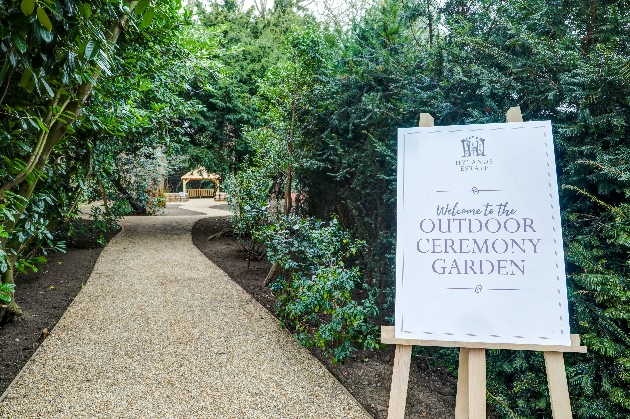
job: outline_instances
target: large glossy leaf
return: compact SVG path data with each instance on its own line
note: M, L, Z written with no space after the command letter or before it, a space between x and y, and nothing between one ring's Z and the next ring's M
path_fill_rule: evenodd
M80 41L78 45L79 51L79 56L83 56L85 52L86 47L89 41L89 39L85 39L81 41Z
M44 28L41 28L39 32L43 40L47 43L51 42L52 38L52 33L48 30Z
M93 84L96 84L96 81L89 72L87 72L83 74L84 78L89 82Z
M39 93L39 89L35 76L35 74L32 74L32 76L29 81L24 88L30 93L34 91L37 87L37 89Z
M52 25L50 20L47 14L42 7L37 7L37 17L41 25L49 31L53 30L52 29Z
M149 0L140 0L137 4L135 9L134 10L135 13L138 14L142 14L147 8L150 4L151 1Z
M9 50L9 61L10 61L12 66L15 67L16 67L17 63L17 58L12 49L10 52Z
M61 21L63 18L63 6L60 2L59 0L55 0L54 7L51 8L52 15L56 20Z
M42 78L40 78L40 81L41 83L44 87L48 94L52 97L54 97L54 94L51 88L47 82Z
M84 56L86 59L90 59L92 56L94 50L95 44L96 43L92 40L89 40L86 45L85 47Z
M30 69L29 68L25 68L25 69L20 80L20 84L21 86L26 88L26 87L32 78L32 73Z
M32 14L35 8L35 0L22 0L21 5L21 9L24 15L28 16Z
M97 56L94 61L99 66L102 71L106 76L110 76L112 74L108 64L106 60L99 56Z
M19 35L15 34L14 33L12 37L13 45L23 54L26 50L26 43L24 39Z
M154 15L154 9L155 8L151 7L146 10L141 23L141 28L147 28L151 25Z

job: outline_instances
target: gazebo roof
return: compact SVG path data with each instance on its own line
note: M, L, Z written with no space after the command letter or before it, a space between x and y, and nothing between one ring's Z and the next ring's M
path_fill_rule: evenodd
M199 169L192 170L181 177L182 180L209 180L216 181L220 180L220 175L207 172L204 168L197 168Z

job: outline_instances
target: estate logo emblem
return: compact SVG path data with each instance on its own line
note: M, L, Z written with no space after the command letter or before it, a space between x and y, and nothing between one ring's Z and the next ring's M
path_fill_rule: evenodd
M480 138L478 137L472 136L461 140L464 153L462 157L485 156L485 139Z

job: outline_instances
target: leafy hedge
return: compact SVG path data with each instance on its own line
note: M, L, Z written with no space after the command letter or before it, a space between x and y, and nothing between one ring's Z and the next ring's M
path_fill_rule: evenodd
M267 122L280 148L285 150L284 160L253 164L278 169L267 180L268 195L281 199L278 186L289 184L291 191L304 198L293 212L312 228L324 230L328 227L309 219L332 220L365 246L352 260L352 281L339 281L341 291L354 284L349 293L356 305L370 307L362 324L377 325L391 318L394 280L396 127L416 126L419 112L431 112L437 125L503 122L507 108L520 104L525 120L549 120L553 122L563 218L572 332L579 333L590 350L587 355L565 355L574 410L578 418L624 418L630 415L630 363L628 217L630 158L627 128L630 121L630 63L628 59L630 6L627 1L466 1L387 0L373 4L345 32L310 26L309 42L318 38L315 50L319 60L312 73L300 73L301 82L268 74L290 99ZM503 417L526 418L551 417L542 354L498 351L490 351L488 363L488 399ZM320 278L319 273L327 265L314 262L317 266L281 278L271 287L282 297L278 310L304 342L319 342L318 333L331 317L313 317L320 293L331 277ZM299 230L279 225L261 236L272 260L292 259L293 250L279 245L300 235ZM333 356L348 354L333 349L374 341L376 329L366 326L358 334L339 334L346 341L330 346ZM426 349L442 364L456 371L456 357L452 350ZM300 67L300 53L287 43L287 56L299 58L280 65ZM272 127L293 125L299 136ZM263 93L263 103L280 106ZM250 142L254 154L261 148ZM292 179L285 174L290 165Z

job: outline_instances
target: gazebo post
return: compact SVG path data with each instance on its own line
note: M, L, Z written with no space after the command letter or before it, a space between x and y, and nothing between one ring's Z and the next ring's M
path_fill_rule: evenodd
M183 180L183 192L185 195L186 191L186 188L187 180Z

